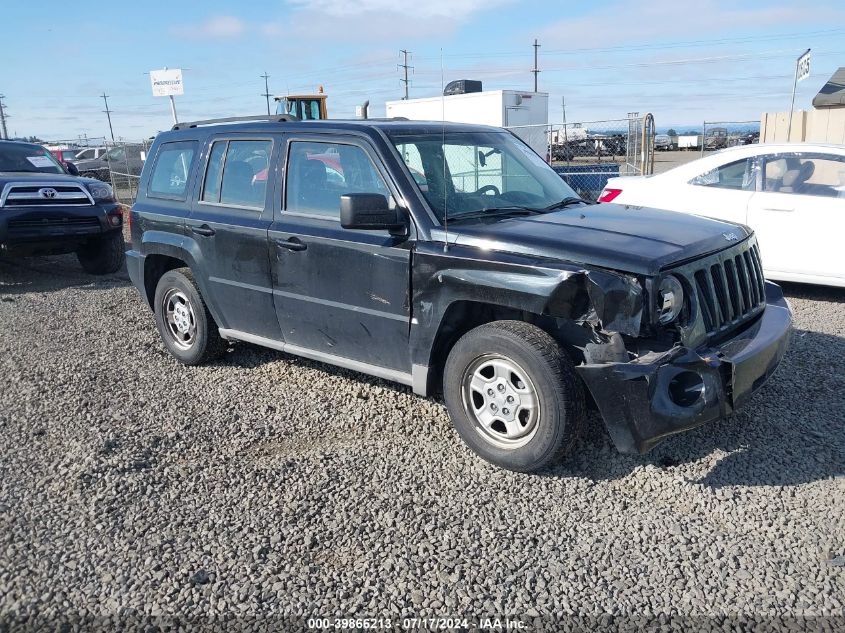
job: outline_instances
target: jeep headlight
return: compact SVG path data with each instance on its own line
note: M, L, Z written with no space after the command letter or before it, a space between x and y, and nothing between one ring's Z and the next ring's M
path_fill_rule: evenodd
M106 183L99 182L87 184L88 191L94 199L96 201L112 201L114 196L112 187Z
M674 322L680 314L684 304L684 293L682 283L673 275L666 275L660 282L658 289L658 303L657 307L658 315L658 322L665 325Z

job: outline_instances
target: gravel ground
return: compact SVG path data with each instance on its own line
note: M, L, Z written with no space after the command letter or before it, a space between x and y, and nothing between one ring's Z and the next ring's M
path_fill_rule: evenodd
M164 352L151 316L124 273L100 279L84 275L72 257L0 262L0 631L83 623L106 630L140 630L124 623L151 621L184 627L222 621L276 630L307 625L301 616L387 617L401 627L403 617L465 616L469 628L484 624L480 616L517 617L529 628L626 628L660 616L681 628L715 625L730 629L742 622L830 631L845 626L845 291L787 286L796 321L790 352L777 374L743 413L669 440L645 457L617 455L599 419L593 416L574 457L542 476L501 471L475 458L452 430L442 403L417 397L404 387L243 344L213 366L182 368Z

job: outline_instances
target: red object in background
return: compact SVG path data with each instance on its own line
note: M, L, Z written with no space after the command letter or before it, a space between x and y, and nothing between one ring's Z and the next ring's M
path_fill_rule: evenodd
M306 157L309 160L316 160L331 168L342 175L343 173L343 169L337 155L333 154L307 154ZM259 171L254 177L254 181L267 181L268 169L266 168Z
M611 202L622 193L622 189L605 188L602 192L597 201L601 203L604 202Z
M70 150L66 149L52 149L54 150L49 150L58 161L67 169L68 164L68 160L63 154L69 154L72 158L77 152L78 154L79 149Z

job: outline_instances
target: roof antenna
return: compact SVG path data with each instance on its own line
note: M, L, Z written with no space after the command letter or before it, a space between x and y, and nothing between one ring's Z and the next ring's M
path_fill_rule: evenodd
M448 192L446 167L447 167L445 152L445 94L444 79L443 50L441 46L440 51L441 79L441 122L442 138L441 151L443 159L443 181L444 203L444 244L443 251L448 252L449 245L448 230L448 202L447 198Z

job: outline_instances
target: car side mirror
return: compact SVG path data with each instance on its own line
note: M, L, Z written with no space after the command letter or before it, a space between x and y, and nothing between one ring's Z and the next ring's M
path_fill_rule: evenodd
M370 193L351 193L340 196L340 210L341 226L347 229L370 230L394 230L405 226L405 223L397 208L391 208L386 197L382 194Z
M79 176L79 171L75 164L73 163L68 162L67 164L66 162L66 169L69 174L73 176Z

